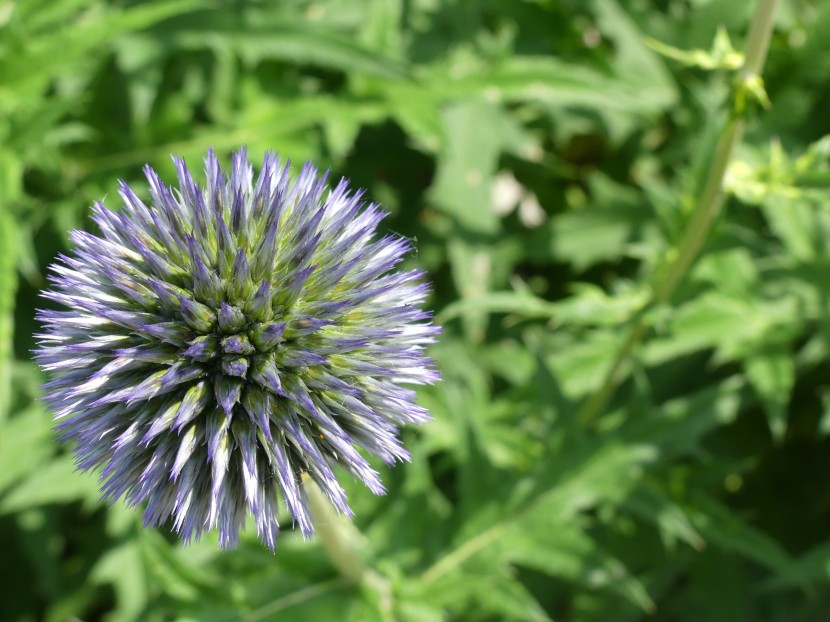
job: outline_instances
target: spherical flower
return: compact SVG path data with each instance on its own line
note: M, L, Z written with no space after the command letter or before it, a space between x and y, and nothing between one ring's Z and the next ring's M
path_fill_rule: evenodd
M248 513L253 514L260 539L273 550L278 532L278 499L281 495L294 521L306 536L314 532L300 475L307 473L340 512L352 514L334 469L340 467L378 494L385 492L379 476L363 455L371 454L388 463L409 458L398 437L400 424L422 424L430 418L408 386L435 382L437 373L423 351L439 330L420 307L428 291L422 272L393 270L411 246L400 236L375 234L384 213L376 204L365 204L344 179L332 189L309 163L294 177L275 154L267 154L256 180L244 150L234 154L230 177L223 174L212 151L206 156L204 188L195 182L183 161L175 159L179 189L166 187L151 168L145 168L152 201L145 205L124 182L119 186L123 207L114 212L97 202L92 214L102 236L78 230L70 234L76 249L52 266L51 287L43 296L66 307L38 312L45 329L36 356L52 377L44 389L63 439L74 443L79 469L101 468L102 493L111 501L123 496L130 505L146 502L145 523L156 526L171 518L185 542L217 527L222 548L235 545Z

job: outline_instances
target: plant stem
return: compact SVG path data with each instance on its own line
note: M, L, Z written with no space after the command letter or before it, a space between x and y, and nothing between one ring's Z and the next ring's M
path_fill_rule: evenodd
M587 401L577 417L582 425L591 426L599 415L604 411L625 374L625 364L647 333L646 310L669 301L697 258L721 206L723 181L733 150L743 137L744 119L740 114L732 114L722 131L702 190L682 239L677 247L670 255L668 264L643 311L634 318L627 335L606 374L602 385ZM745 49L745 59L738 78L744 83L758 79L764 66L772 34L775 16L780 0L760 0L749 29Z
M319 538L332 563L344 579L355 585L362 585L369 569L360 554L363 536L346 517L337 514L332 505L311 478L307 474L303 474L302 479L314 522L315 533Z
M760 75L765 63L773 31L774 21L780 0L760 0L751 24L746 43L745 60L742 72L743 76Z
M315 531L328 555L330 560L345 581L354 586L367 589L374 597L384 622L392 620L393 602L392 585L387 578L373 569L366 563L362 554L366 540L357 528L344 516L338 514L332 505L308 474L304 472L302 479L314 522Z

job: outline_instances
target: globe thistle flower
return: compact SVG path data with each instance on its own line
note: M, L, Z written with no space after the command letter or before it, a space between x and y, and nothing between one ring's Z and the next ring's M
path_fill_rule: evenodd
M422 424L430 418L408 386L434 382L438 376L423 350L439 331L420 306L428 292L422 272L393 270L411 245L398 235L376 236L376 229L385 215L377 204L364 204L344 179L332 189L309 163L294 178L275 154L267 154L256 180L243 150L233 155L231 176L223 174L212 151L205 160L206 185L198 186L182 160L175 159L179 189L167 188L151 168L145 167L152 202L145 205L124 182L120 183L121 211L113 211L96 202L92 214L102 236L73 230L74 251L52 266L51 287L43 296L67 308L38 312L45 329L36 354L42 367L53 376L44 389L62 439L74 442L79 469L101 468L102 493L111 501L123 496L130 505L146 502L145 524L158 525L170 519L185 542L217 527L222 548L234 546L249 512L254 517L260 539L273 550L278 532L278 497L282 497L296 525L307 537L314 531L300 476L306 472L341 513L352 514L334 469L340 467L378 494L385 492L379 476L362 453L371 454L388 463L409 458L398 437L400 424Z

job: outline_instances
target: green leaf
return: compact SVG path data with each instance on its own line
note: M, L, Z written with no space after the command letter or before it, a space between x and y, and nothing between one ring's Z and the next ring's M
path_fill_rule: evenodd
M830 578L830 542L825 541L808 551L761 584L765 589L776 590L783 590L794 587L803 588L808 588L812 586L825 586Z
M136 6L123 11L96 11L85 19L72 16L75 22L73 28L64 28L67 16L53 16L55 23L43 24L42 27L49 29L49 36L30 37L26 47L0 46L0 107L19 99L18 93L30 89L39 89L55 76L67 71L77 70L78 64L82 63L90 51L111 41L119 32L146 28L158 22L188 11L201 4L196 0L168 0L163 2Z
M696 495L692 503L686 507L686 512L695 527L705 540L726 550L746 557L771 570L780 575L789 575L792 567L792 559L783 547L767 534L738 517L733 511L719 502L705 495Z
M571 287L573 294L562 301L552 305L556 310L555 317L559 325L576 326L593 326L614 327L622 325L631 319L635 314L643 309L649 298L650 292L645 288L634 286L622 286L610 296L603 288L590 283L574 283Z
M652 213L638 193L611 180L601 174L593 174L589 179L590 193L586 204L556 216L535 231L534 236L538 241L533 244L540 248L548 248L554 257L572 264L576 270L583 270L597 263L618 258L627 254L629 246L646 234L652 225Z
M16 238L14 232L14 220L3 204L0 199L0 425L6 417L10 408L12 393L11 381L13 356L13 343L15 296L17 288ZM0 178L4 177L8 170L3 168L2 153L0 153ZM0 197L4 188L0 187Z
M554 335L544 339L546 346L545 361L557 379L565 396L572 399L577 399L596 389L598 384L607 372L621 344L621 337L619 331L603 330L592 331L584 335Z
M487 527L468 538L456 548L433 564L421 577L426 584L434 583L492 547L509 561L512 554L509 544L513 538L529 532L538 532L540 524L550 533L569 525L578 513L601 502L618 502L627 495L633 485L640 479L643 467L655 459L655 448L645 445L624 445L604 440L593 447L567 451L546 467L538 477L529 478L513 490L516 496L525 499L502 519L491 523Z
M37 472L55 451L52 442L52 422L48 414L37 406L33 406L4 421L0 420L0 495L9 488L27 476ZM0 509L4 504L3 496L0 496Z
M141 613L147 605L149 598L146 574L141 548L141 542L133 538L118 546L111 549L97 562L89 576L90 581L99 584L105 584L112 583L117 597L116 601L117 605L114 613L118 614L118 619L127 621L139 619Z
M396 608L402 622L444 622L446 619L445 608L439 604L433 604L425 602L422 596L418 594L418 597L398 603Z
M493 265L493 256L489 245L459 235L450 240L448 244L448 252L456 287L462 299L479 299L487 295L491 285ZM487 322L487 314L472 303L461 312L466 336L474 343L479 342L483 339Z
M479 233L492 234L499 230L499 218L492 207L491 188L500 153L512 140L510 122L499 106L486 101L470 100L450 104L441 113L444 131L444 135L437 163L437 177L432 187L431 197L466 230Z
M718 292L711 292L697 297L677 309L671 321L670 337L654 340L646 346L646 360L655 363L673 359L687 353L710 348L718 350L722 358L739 358L747 344L757 341L766 329L769 319L766 314L760 312L746 300L723 295Z
M165 540L157 530L147 530L140 533L141 551L142 559L147 572L157 584L161 586L165 594L181 603L188 603L197 602L203 591L217 590L222 583L217 577L211 577L208 573L206 568L195 565L191 566L176 555L176 547Z
M717 427L731 423L736 418L741 402L741 391L745 382L739 377L731 377L713 386L708 386L690 395L673 399L659 406L644 416L630 419L616 431L616 435L631 442L649 443L653 447L657 448L663 459L699 451L699 443L703 436Z
M538 570L550 576L564 579L591 589L607 589L619 594L646 612L654 612L655 605L640 581L630 573L620 561L603 550L598 543L581 530L569 524L558 524L554 527L549 520L538 517L535 523L524 521L504 538L504 554L512 563Z
M796 375L794 356L786 344L771 344L766 347L744 359L744 368L751 385L762 401L771 431L775 439L781 442L786 431L788 406Z
M89 506L96 506L100 499L97 479L89 474L83 474L75 471L75 466L70 455L64 454L30 472L30 475L9 491L7 495L0 500L0 515L16 512L32 507L43 505L83 501Z
M663 61L646 43L644 35L630 15L623 8L618 0L593 0L597 18L597 24L601 32L613 41L615 50L613 63L614 77L629 86L637 89L644 103L648 102L656 109L669 106L676 103L678 97L677 88ZM629 123L621 123L621 119L608 115L608 121L612 132L620 135L629 130Z
M516 292L487 292L467 298L453 301L438 314L437 319L441 322L447 322L471 311L491 313L506 313L515 314L526 319L536 318L549 319L554 317L559 306L537 297L527 291L518 291Z
M694 274L695 279L705 280L711 283L719 292L738 299L751 300L755 297L761 284L759 271L752 254L749 250L743 247L737 247L721 251L713 250L700 259L695 269Z
M670 104L674 97L673 93L661 89L643 91L643 80L631 81L629 76L624 77L596 70L586 64L576 65L551 56L515 55L494 66L466 67L453 79L440 81L446 85L446 94L450 96L473 92L487 92L492 97L500 97L507 101L535 101L559 108L583 106L599 110L606 114L610 111L637 115L655 113Z
M682 507L670 499L655 486L646 484L637 488L623 503L623 507L630 509L636 514L647 521L655 523L659 527L661 536L666 546L672 548L676 539L684 541L697 550L703 550L706 543L692 524Z
M185 50L204 49L214 41L219 41L239 55L247 65L275 59L292 63L313 65L345 72L377 76L387 79L405 79L410 71L404 62L387 56L383 51L369 48L345 34L310 24L308 20L300 20L278 16L274 12L248 11L241 12L235 8L231 10L214 10L193 15L180 26L173 29L168 35L175 45Z
M794 259L805 261L810 261L816 254L815 237L816 227L815 208L804 202L791 200L784 197L771 196L762 204L762 210L770 227Z
M518 622L551 622L551 619L529 591L516 579L505 577L493 577L486 581L481 581L477 587L476 596L482 607L494 614L501 620L514 620Z
M744 64L744 58L742 54L734 50L726 30L722 27L718 29L711 51L699 49L691 50L682 50L651 39L647 43L652 49L665 56L690 67L697 67L707 70L733 71L739 69Z

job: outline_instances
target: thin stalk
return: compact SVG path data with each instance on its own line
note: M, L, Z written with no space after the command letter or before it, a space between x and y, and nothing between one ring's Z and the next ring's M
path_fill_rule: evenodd
M656 285L646 310L669 301L697 258L721 208L723 180L734 149L743 136L744 118L739 114L732 114L721 133L704 185L682 239L673 253L661 280ZM602 385L585 404L577 417L584 426L590 426L605 409L613 396L614 391L625 375L625 364L641 342L647 331L646 311L635 317L623 342L605 376ZM746 42L744 63L738 78L745 83L759 77L765 63L773 30L774 19L780 0L760 0L751 24Z
M361 553L364 538L354 525L344 516L338 514L330 502L307 474L303 474L302 478L314 523L315 535L319 538L331 561L342 577L353 585L362 585L370 569L363 560Z
M367 589L374 594L384 620L392 620L392 588L388 579L370 567L366 562L362 553L365 548L366 540L362 533L344 516L338 514L332 505L308 474L303 474L302 479L314 523L316 535L321 542L331 562L345 581L354 586Z

